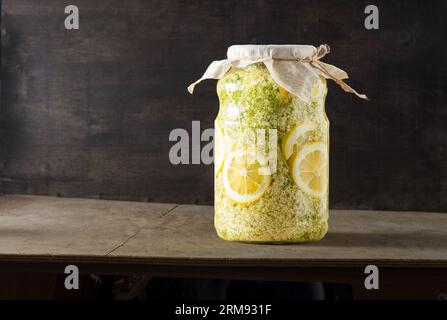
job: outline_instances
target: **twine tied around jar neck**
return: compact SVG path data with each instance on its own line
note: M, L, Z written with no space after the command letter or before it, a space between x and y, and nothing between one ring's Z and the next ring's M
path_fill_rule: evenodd
M336 76L335 74L331 74L331 72L325 68L324 64L320 63L320 59L327 55L330 51L330 46L326 44L321 44L318 48L314 55L311 56L308 62L315 68L317 69L339 85L345 92L351 93L362 99L369 100L369 99L365 94L361 94L351 87L341 79Z
M332 80L338 84L345 92L351 93L362 99L368 100L368 97L364 94L359 93L342 80L349 78L346 72L332 65L324 63L320 60L330 52L330 47L326 44L322 44L317 48L306 45L238 45L229 47L227 54L228 59L216 61L213 61L200 79L188 86L188 90L192 95L195 85L206 79L220 79L233 67L243 68L251 64L258 63L264 63L274 81L287 90L307 102L310 100L310 94L312 86L319 76Z

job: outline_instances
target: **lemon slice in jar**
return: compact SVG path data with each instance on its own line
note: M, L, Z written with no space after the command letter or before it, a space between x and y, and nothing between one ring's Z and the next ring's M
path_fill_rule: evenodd
M326 96L327 92L327 86L326 81L324 78L320 77L315 83L312 87L311 91L311 95L312 101L317 101L322 99Z
M214 123L215 127L214 148L214 171L216 176L221 170L223 165L223 164L225 156L225 147L224 140L223 131L218 122L219 121L215 121Z
M282 144L282 150L286 160L288 160L296 149L296 147L305 142L306 137L313 131L317 129L317 124L311 121L307 121L298 124L289 131L283 139Z
M224 188L227 196L232 200L238 203L243 204L253 202L261 198L269 186L271 181L271 176L269 172L267 161L253 151L236 150L229 153L225 159L223 169L223 176Z
M294 153L290 160L292 178L296 185L303 191L311 196L320 197L325 194L327 188L328 178L328 155L327 146L322 143L308 143L301 147L298 151Z

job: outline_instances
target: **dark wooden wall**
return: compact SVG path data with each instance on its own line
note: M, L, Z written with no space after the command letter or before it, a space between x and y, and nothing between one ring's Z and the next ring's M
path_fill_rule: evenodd
M348 70L353 87L368 94L372 101L365 102L345 93L331 82L327 110L331 123L331 164L330 199L332 208L354 208L447 211L447 126L445 21L447 14L446 1L373 1L380 8L380 30L368 31L363 27L364 8L371 1L253 1L79 0L66 2L57 0L4 0L2 10L2 88L0 122L0 191L24 193L188 203L213 203L213 166L199 165L173 166L168 160L169 132L176 127L191 130L191 120L200 120L203 128L211 127L218 108L214 82L210 81L199 87L193 97L187 93L186 86L200 75L211 60L223 58L229 45L247 43L275 43L330 44L333 52L324 60ZM75 3L80 8L80 31L64 30L64 6Z

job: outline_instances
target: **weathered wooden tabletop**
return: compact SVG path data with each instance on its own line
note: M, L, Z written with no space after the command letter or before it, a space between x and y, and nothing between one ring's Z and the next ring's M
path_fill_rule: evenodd
M213 207L203 206L94 200L17 195L0 196L0 262L11 261L79 261L165 265L188 265L303 266L358 266L370 263L393 266L434 267L447 267L447 214L437 213L330 210L330 230L326 238L319 242L305 244L275 245L239 243L223 241L216 236L213 225Z
M44 283L53 291L57 274L63 274L66 266L73 264L78 267L80 273L138 275L142 282L152 277L198 277L205 278L340 283L351 284L353 298L435 298L447 289L447 213L355 211L331 210L330 230L326 238L319 242L303 244L277 245L239 243L223 241L216 236L213 225L213 207L205 206L95 200L17 195L0 196L0 275L3 282L11 282L9 288L14 288L22 276L28 279L27 274L45 274L52 280ZM381 290L372 292L364 287L364 267L370 264L380 267ZM10 289L4 289L6 296L10 296Z

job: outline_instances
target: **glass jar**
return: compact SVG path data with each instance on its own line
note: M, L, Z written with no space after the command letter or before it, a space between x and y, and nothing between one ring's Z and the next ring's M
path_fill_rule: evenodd
M256 242L308 242L322 239L328 230L329 139L329 122L325 112L324 102L327 91L326 80L321 76L312 87L310 103L305 103L295 95L290 93L274 81L264 63L255 63L241 68L234 67L219 80L217 85L220 107L215 123L215 227L219 236L226 240Z

